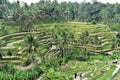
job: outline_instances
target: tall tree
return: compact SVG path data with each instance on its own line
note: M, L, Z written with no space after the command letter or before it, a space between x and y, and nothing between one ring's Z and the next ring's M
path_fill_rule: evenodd
M10 4L8 0L0 0L0 18L1 20L4 16L4 14L7 10L8 11Z
M104 24L108 24L109 23L109 19L110 13L106 10L102 10L100 13L100 15L104 23Z
M40 46L38 41L37 37L33 36L35 35L29 34L28 34L25 39L24 41L23 50L23 57L26 56L27 56L31 59L33 59L34 55L38 53L37 50L38 47Z
M87 50L88 46L89 42L90 44L90 38L89 33L90 32L87 31L83 32L80 36L80 42L82 45L84 49L84 53L83 51L84 56L82 56L86 59L85 60L89 57L88 54Z
M69 35L70 31L69 33L68 29L63 29L55 27L53 31L53 39L57 44L58 48L59 46L61 56L63 60L62 63L63 61L63 65L65 63L66 55L66 48L68 47L68 43L72 40L70 40L70 36L74 37L72 36L74 35Z

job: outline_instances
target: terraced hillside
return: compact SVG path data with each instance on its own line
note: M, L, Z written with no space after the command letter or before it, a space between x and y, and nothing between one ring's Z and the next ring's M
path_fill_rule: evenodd
M81 45L79 38L79 36L83 33L81 32L88 31L91 38L92 37L96 37L97 39L96 43L91 43L87 45L87 47L88 51L89 51L94 54L96 53L105 52L107 52L105 53L115 50L111 48L113 46L111 46L113 42L112 40L116 37L117 33L118 32L113 31L108 27L107 27L104 25L99 25L101 24L97 25L84 25L86 26L79 24L75 25L74 23L74 29L72 26L73 33L74 31L76 38L77 36L77 42L72 45L74 45L80 47L86 47L82 45Z
M103 79L107 80L108 79L106 78L111 79L111 76L115 69L115 64L112 64L112 59L113 61L116 55L112 54L108 55L109 53L113 53L119 50L119 45L116 47L112 47L112 46L114 43L113 39L116 37L117 33L117 32L112 31L110 28L104 25L100 24L95 25L79 23L65 23L61 24L59 23L57 24L47 24L43 26L48 26L48 28L46 27L43 29L39 28L33 32L19 32L12 34L8 34L0 37L1 43L1 47L0 49L2 53L2 57L0 61L0 63L1 65L9 62L14 64L14 67L20 70L26 70L31 69L37 64L35 64L32 62L27 65L22 66L28 58L29 57L23 56L23 53L24 47L22 47L25 43L26 35L29 34L35 35L38 39L39 43L43 44L42 45L42 48L41 46L39 50L38 48L39 54L36 56L35 54L35 61L39 63L40 64L42 60L40 59L42 59L48 62L46 64L50 63L53 64L57 64L57 60L58 56L56 56L60 53L59 50L60 48L58 47L57 40L54 40L53 35L54 32L53 31L54 26L55 26L60 29L67 29L74 34L74 41L69 43L68 44L68 49L70 48L71 50L76 48L81 50L81 51L85 48L87 49L85 50L89 53L90 57L87 61L82 61L78 59L72 59L72 58L67 61L65 65L59 66L60 69L56 71L59 74L61 74L61 79L65 79L68 80L68 78L72 78L70 79L72 80L74 73L80 73L84 74L83 79L92 80L103 80ZM84 39L82 41L81 36L82 34L87 31L89 35L88 38ZM50 70L45 70L47 71L43 71L44 75L45 76L40 77L41 80L46 80L46 77L48 77L48 73L45 73ZM72 56L77 55L78 58L80 52L77 53L73 51ZM88 39L88 43L81 43L85 40L86 40ZM50 48L50 41L54 44ZM118 59L120 59L119 54L118 55Z
M0 62L8 62L9 61L14 62L18 63L16 62L21 62L20 58L21 60L21 56L18 51L19 51L19 47L14 45L17 44L18 44L23 42L25 37L25 35L29 34L30 33L38 35L39 39L39 40L44 41L42 40L46 41L47 41L47 40L50 36L51 35L47 35L47 36L43 34L45 33L38 31L36 32L24 32L11 34L3 36L0 37L1 40L5 42L4 43L1 48L3 53L4 53L8 53L6 52L9 50L11 50L17 52L14 54L11 55L13 56L7 56L5 55L4 57L4 54L3 55L2 61Z

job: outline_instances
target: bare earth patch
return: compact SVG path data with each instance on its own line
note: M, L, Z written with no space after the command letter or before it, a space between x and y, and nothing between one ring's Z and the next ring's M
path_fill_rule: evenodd
M21 65L14 66L16 69L25 71L26 70L32 69L35 65L34 63L29 64L31 65L25 66L19 66Z

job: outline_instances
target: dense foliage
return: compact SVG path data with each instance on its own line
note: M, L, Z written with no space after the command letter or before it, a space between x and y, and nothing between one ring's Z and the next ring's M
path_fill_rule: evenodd
M33 22L52 22L57 21L55 22L68 21L77 21L86 22L90 22L92 21L95 25L95 21L100 22L104 22L102 23L109 24L111 22L113 22L120 23L119 15L120 11L120 4L116 3L117 4L113 4L107 3L107 4L99 2L96 1L98 0L93 0L90 2L84 2L80 3L74 2L75 3L69 2L64 2L58 3L58 1L56 0L50 1L52 0L41 0L37 3L33 4L33 3L30 5L25 4L27 3L21 3L18 1L13 3L9 3L9 1L5 0L0 0L0 8L1 6L0 15L2 19L3 17L6 21L8 17L13 16L14 21L19 21L21 25L24 25L30 27ZM29 23L24 23L24 22L28 22Z
M29 5L26 3L22 3L18 1L11 3L7 0L0 0L0 57L0 80L35 80L40 77L44 78L41 80L73 80L74 73L83 72L88 79L91 78L91 80L100 78L100 80L109 78L115 67L111 64L109 62L114 59L120 59L119 49L120 45L120 33L112 31L114 30L118 31L120 30L119 25L120 21L119 17L120 9L120 4L117 3L115 4L97 2L97 0L93 0L90 2L84 2L80 3L74 2L75 3L69 2L62 2L60 3L56 0L41 0L37 3L33 3ZM33 64L33 66L26 70L22 70L16 67L17 65L25 68ZM109 52L113 52L110 56L106 56ZM103 23L107 25L99 24L96 23ZM59 22L68 22L62 24ZM101 77L101 74L105 75ZM13 62L11 63L8 62Z
M36 80L36 78L38 78L42 73L42 72L38 66L37 66L30 70L26 71L22 71L15 69L14 68L13 64L9 63L4 64L1 68L0 66L0 79L3 80ZM18 78L18 76L19 76L19 77Z

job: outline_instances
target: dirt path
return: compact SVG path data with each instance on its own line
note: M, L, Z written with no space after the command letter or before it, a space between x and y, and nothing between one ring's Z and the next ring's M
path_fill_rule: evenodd
M119 65L115 65L117 66L113 73L112 72L112 76L116 75L118 72L120 68L120 63Z
M120 78L120 72L118 72L115 76L115 78L114 76L112 80L119 80Z
M19 40L17 41L16 41L9 43L4 47L1 48L6 49L10 49L15 48L14 45L15 44L25 41L23 40Z
M19 43L25 41L23 40L19 40L17 41L13 41L15 42L9 43L5 46L7 47L14 47L14 44Z
M21 65L14 66L16 69L26 71L24 70L28 70L34 67L36 65L33 63L29 64L31 65L25 66L19 66Z
M31 65L25 66L15 65L14 67L19 70L23 70L23 71L31 69L36 65L34 64L36 63L40 64L38 63L41 63L41 59L37 56L35 57L35 63L29 64Z
M76 76L78 77L73 79L74 80L81 80L79 76Z
M45 75L46 74L42 74L37 80L41 80Z

